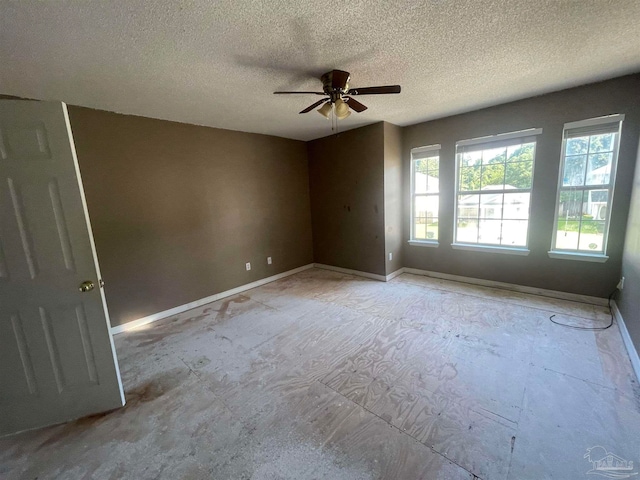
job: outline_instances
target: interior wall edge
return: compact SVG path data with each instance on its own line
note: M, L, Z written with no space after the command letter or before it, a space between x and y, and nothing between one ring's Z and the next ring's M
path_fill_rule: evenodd
M640 384L640 357L636 349L626 325L626 324L615 300L612 300L611 304L612 306L612 311L618 324L621 336L638 381Z

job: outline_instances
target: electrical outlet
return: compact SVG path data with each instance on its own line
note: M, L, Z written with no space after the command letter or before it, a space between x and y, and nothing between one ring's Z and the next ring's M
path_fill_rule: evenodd
M249 271L251 270L251 264L252 263L248 262L246 264L246 270Z
M625 277L621 277L621 278L617 286L617 289L622 290L623 290L624 285Z
M389 252L388 257L389 260L391 261L393 258L393 253L391 252Z
M267 257L267 264L270 265L272 264L272 257Z

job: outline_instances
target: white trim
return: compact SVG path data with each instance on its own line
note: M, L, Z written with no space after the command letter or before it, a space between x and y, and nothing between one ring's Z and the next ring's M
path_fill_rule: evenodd
M613 114L589 119L565 123L564 130L586 127L588 127L611 123L620 122L624 121L625 117L625 114Z
M344 268L325 264L316 263L312 264L317 268L334 271L341 273L349 274L359 276L384 282L387 281L386 276L377 274ZM395 271L392 275L396 273Z
M422 147L418 147L411 150L410 165L410 217L410 238L415 242L415 199L417 196L432 197L437 197L438 201L438 211L437 218L440 218L440 186L438 183L438 192L428 192L417 194L415 191L415 162L421 159L414 159L414 154L429 152L437 152L438 164L438 172L440 172L440 153L441 145L439 144ZM426 223L425 225L425 233L426 231ZM438 227L438 234L439 232L439 225Z
M563 128L563 135L556 193L555 211L551 247L551 252L556 253L560 253L554 250L557 244L558 224L560 219L559 214L559 203L562 192L572 192L594 190L595 189L608 190L605 226L603 233L603 243L600 255L605 259L602 260L590 259L582 259L587 261L604 262L609 258L606 255L608 243L609 232L615 188L619 151L624 114L617 114L608 116L593 118L574 122L566 123ZM607 185L596 185L564 186L564 171L566 159L566 153L567 131L580 127L590 127L606 123L611 123L619 121L617 133L615 137L609 181ZM586 183L586 176L589 169L585 167L585 181L582 183ZM580 251L576 249L575 253L580 254ZM551 257L554 258L568 258L566 257ZM581 233L580 231L578 240L579 242Z
M413 156L413 154L424 153L438 150L442 149L440 144L435 144L433 145L432 145L417 147L411 149L410 152Z
M461 250L474 251L489 253L497 253L514 255L525 256L529 255L530 250L526 248L515 248L499 246L494 246L480 245L470 244L452 243L451 245L453 249Z
M611 304L613 313L619 326L619 330L621 335L635 373L639 383L640 381L640 358L631 338L623 318L615 300L612 300Z
M89 239L90 247L96 275L101 304L105 319L106 327L109 332L109 340L120 396L122 406L126 405L126 399L116 350L111 327L111 323L106 300L104 289L101 284L102 276L99 264L87 203L76 150L67 104L63 102L59 102L61 106L65 123L78 186L84 217Z
M584 303L607 307L608 299L564 292L519 285L508 283L468 277L461 276L405 267L403 272L412 274L471 284L501 289L523 293Z
M591 262L602 263L606 262L610 258L606 255L600 254L593 254L572 252L558 251L549 251L548 254L550 258L569 260L575 260Z
M403 267L399 269L387 275L386 274L385 281L387 281L387 282L393 279L403 273L404 273L404 267Z
M426 247L432 247L436 248L439 247L439 242L435 241L427 241L413 240L409 240L408 243L413 246Z
M306 270L313 268L314 264L309 264L284 272L268 277L225 291L182 305L154 314L110 328L112 334L117 334L187 311L204 305L257 287Z
M467 146L485 143L489 143L497 141L510 140L510 139L526 137L542 134L543 130L542 128L531 128L529 129L492 135L457 141L455 145L458 147Z

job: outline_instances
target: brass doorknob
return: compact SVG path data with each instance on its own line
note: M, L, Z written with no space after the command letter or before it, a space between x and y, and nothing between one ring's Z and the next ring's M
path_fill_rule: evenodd
M91 281L83 281L79 288L80 293L81 292L87 292L93 290L95 287L94 283Z

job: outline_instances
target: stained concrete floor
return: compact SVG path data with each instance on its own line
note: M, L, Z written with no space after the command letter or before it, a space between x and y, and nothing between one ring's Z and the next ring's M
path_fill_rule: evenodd
M588 326L607 325L607 308L404 274L387 284L319 269L313 269L115 337L127 398L127 407L71 423L0 439L0 478L7 479L379 479L593 479L586 449L598 446L638 465L640 458L640 392L616 324L606 331L578 331L554 325L548 318Z

